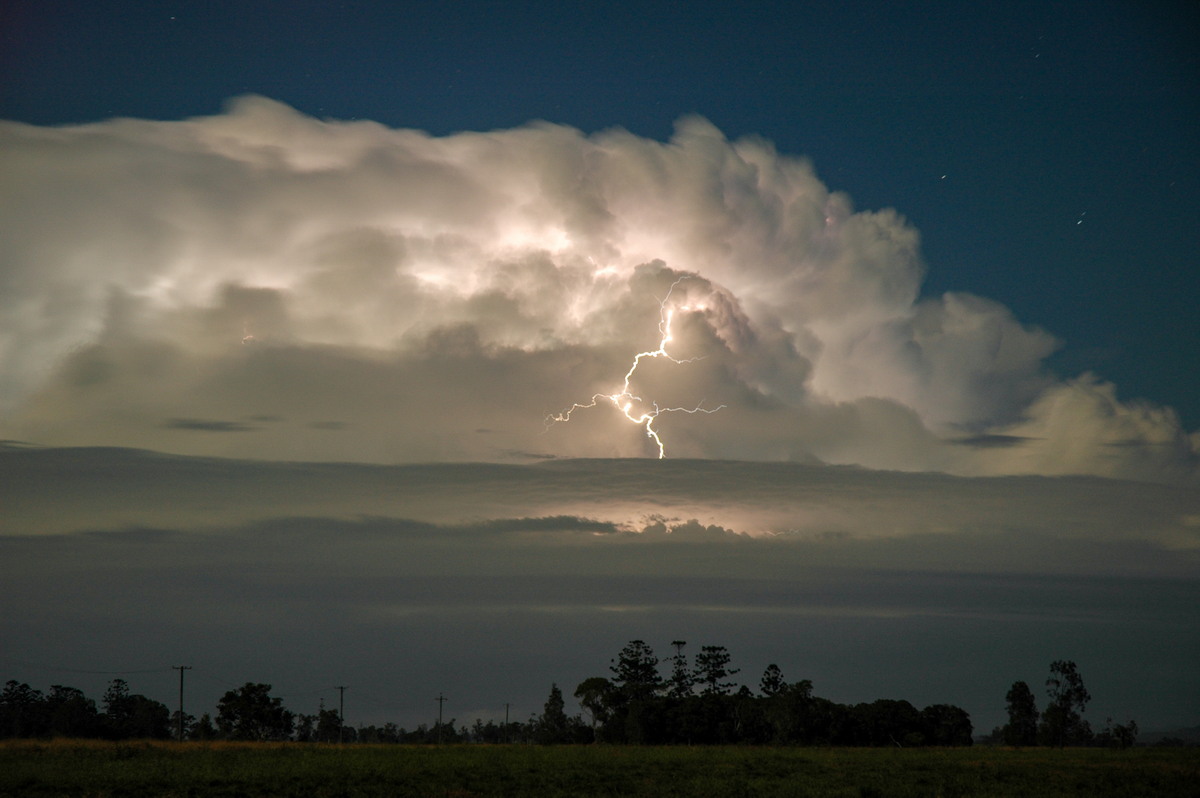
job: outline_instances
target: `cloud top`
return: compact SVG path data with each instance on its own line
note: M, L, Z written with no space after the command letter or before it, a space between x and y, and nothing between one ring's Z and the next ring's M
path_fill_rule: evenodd
M704 119L683 118L669 143L643 139L618 129L590 135L552 124L440 137L370 123L316 120L263 97L243 97L218 116L171 122L122 119L57 129L0 122L0 435L48 444L136 446L183 453L285 459L394 462L527 460L555 456L654 457L655 442L608 401L546 426L547 415L618 392L636 354L662 346L662 313L671 312L669 356L643 362L628 389L637 412L725 405L715 414L662 413L654 420L669 456L812 461L963 474L1089 474L1155 480L1196 479L1199 443L1169 409L1121 403L1112 386L1089 374L1062 382L1042 365L1059 342L988 299L964 293L922 298L919 234L895 211L855 211L848 197L826 188L808 163L753 137L731 142Z

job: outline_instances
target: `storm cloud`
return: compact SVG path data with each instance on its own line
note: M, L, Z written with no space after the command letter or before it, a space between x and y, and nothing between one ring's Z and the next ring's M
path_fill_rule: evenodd
M722 408L714 413L660 412L653 422L669 457L819 462L959 474L1086 474L1158 481L1195 480L1198 445L1170 409L1121 402L1112 386L1090 373L1062 380L1043 366L1059 343L1051 333L1021 323L999 303L961 292L923 298L919 235L895 210L855 211L849 197L826 188L809 164L752 137L731 142L703 118L684 118L666 144L615 129L591 135L553 124L439 137L370 123L316 120L263 97L234 100L223 115L172 122L123 119L54 129L0 122L0 433L7 438L52 445L131 446L198 455L371 462L520 461L550 457L654 457L656 444L612 402L637 353L659 349L670 313L668 356L642 362L628 387L634 415L672 408ZM598 396L601 401L558 424L546 419ZM960 445L989 439L1007 446Z

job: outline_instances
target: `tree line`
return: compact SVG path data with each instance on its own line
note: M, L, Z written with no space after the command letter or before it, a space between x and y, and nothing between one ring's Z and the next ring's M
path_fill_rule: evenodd
M169 710L165 704L131 692L125 679L112 679L99 704L77 688L54 684L47 693L10 679L0 693L0 739L22 738L145 739L179 739L202 741L224 740L274 742L279 741L337 743L456 743L461 742L510 743L563 742L556 736L547 736L544 719L536 716L524 722L476 721L472 727L455 728L455 721L422 724L410 731L391 723L356 728L345 725L339 711L322 706L316 714L293 713L284 706L281 697L271 695L271 684L249 682L222 695L215 714L192 715ZM558 714L564 715L561 692L556 686L551 689L558 697Z
M1039 713L1033 691L1025 681L1016 681L1006 695L1008 723L995 729L985 738L985 742L1021 747L1037 746L1097 746L1127 748L1135 744L1139 726L1132 720L1125 724L1114 724L1110 717L1101 732L1093 732L1089 722L1082 717L1091 698L1075 663L1069 660L1059 660L1051 663L1050 674L1045 683L1048 701L1044 710Z
M222 695L214 714L182 715L147 697L131 693L125 680L113 679L99 705L76 688L53 684L48 693L9 680L0 696L0 738L68 737L120 740L132 738L210 740L389 743L688 744L749 744L850 746L971 746L973 728L968 712L954 705L936 704L919 709L905 700L881 699L868 703L842 704L814 695L810 679L788 682L777 664L765 668L756 692L732 679L739 672L724 646L704 646L690 659L683 640L673 641L674 654L663 662L643 640L632 640L610 661L609 675L586 678L573 692L584 712L568 715L562 690L554 683L541 713L519 722L476 721L471 727L456 727L454 718L407 730L393 723L354 728L346 725L339 711L322 706L316 715L298 714L287 709L267 684L249 682ZM1095 734L1081 716L1090 697L1073 661L1055 661L1047 685L1049 703L1041 713L1026 682L1015 682L1007 695L1009 722L983 739L986 743L1015 745L1132 745L1137 736L1137 724L1111 725Z
M646 642L633 639L610 664L611 677L596 676L583 681L573 693L589 716L592 738L600 742L640 744L745 744L867 746L971 746L973 728L967 711L953 705L938 704L919 709L907 701L884 699L850 706L813 695L811 680L787 682L779 666L771 663L762 674L757 692L732 680L740 670L731 666L732 658L725 646L704 646L690 660L685 651L686 641L672 641L675 654L666 660L667 674L660 673L660 661Z

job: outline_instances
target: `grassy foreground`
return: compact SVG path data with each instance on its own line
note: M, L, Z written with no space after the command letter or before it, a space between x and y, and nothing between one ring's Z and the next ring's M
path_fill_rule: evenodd
M430 796L464 798L472 796L723 796L1200 796L1200 749L1145 748L1122 751L1091 749L897 749L554 747L520 746L329 746L306 744L175 743L66 741L11 741L0 744L0 796L176 796L182 797L221 796Z

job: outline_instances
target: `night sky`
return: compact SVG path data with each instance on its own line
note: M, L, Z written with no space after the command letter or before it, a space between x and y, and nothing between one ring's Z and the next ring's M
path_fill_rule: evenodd
M1142 398L1177 409L1189 430L1200 426L1200 377L1190 354L1200 335L1196 220L1200 215L1200 47L1200 12L1194 3L749 3L630 4L490 3L32 3L16 0L0 12L0 118L51 126L125 117L176 119L218 113L229 98L255 92L319 118L364 119L438 134L509 128L538 118L592 132L616 126L663 141L683 114L702 114L729 137L760 135L788 154L808 157L830 189L847 192L859 209L897 208L920 232L928 273L924 294L964 289L1003 302L1025 323L1044 326L1064 342L1051 364L1066 377L1089 369L1116 383L1123 398Z
M461 723L501 715L505 701L538 712L553 680L569 692L636 636L666 655L671 640L728 645L751 688L770 661L837 701L895 698L965 706L981 734L1002 721L1004 692L1019 678L1038 688L1052 659L1076 659L1096 701L1092 724L1136 718L1144 730L1197 723L1200 573L1200 267L1200 8L1194 3L154 3L17 1L0 8L0 365L0 677L91 688L122 672L137 690L168 701L176 663L195 665L197 706L248 680L274 682L299 712L347 683L349 722L428 722L439 691Z

